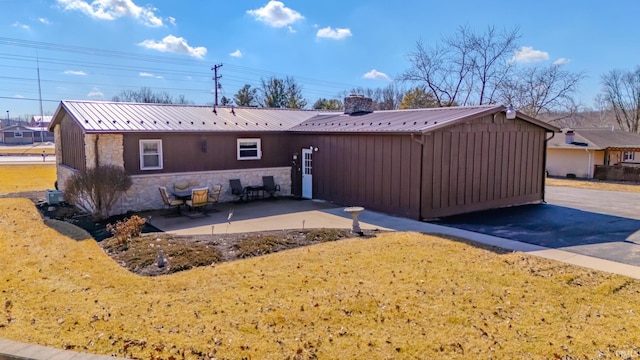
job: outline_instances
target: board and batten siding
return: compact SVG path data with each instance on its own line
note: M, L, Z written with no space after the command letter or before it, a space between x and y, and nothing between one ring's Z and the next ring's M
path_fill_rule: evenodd
M362 206L368 209L421 220L493 208L539 202L543 200L543 186L546 129L520 120L507 120L502 116L490 116L422 134L299 134L294 143L296 152L300 153L302 148L317 147L318 151L313 153L313 197L348 206ZM300 187L295 187L294 192L300 196Z
M261 168L281 167L290 165L291 153L287 145L291 135L284 133L210 133L206 134L182 133L125 133L123 138L124 146L124 166L127 172L132 175L145 174L173 173L222 170ZM140 170L139 142L142 139L162 139L163 161L163 170ZM237 140L243 138L257 138L261 140L262 159L254 160L237 160Z
M81 171L86 170L85 147L85 135L83 130L69 115L65 113L63 118L58 126L60 130L58 139L56 141L60 148L65 150L59 152L61 155L60 164Z
M421 219L427 219L492 208L539 202L543 200L543 191L545 130L534 125L518 120L508 120L494 119L490 116L484 119L439 130L425 136L424 147L422 203Z
M420 170L416 165L420 160L421 146L408 135L336 134L327 135L321 134L301 135L295 140L295 151L300 154L302 148L319 148L313 155L313 197L347 206L363 206L369 209L417 219L419 212ZM294 192L299 195L301 190L295 187Z

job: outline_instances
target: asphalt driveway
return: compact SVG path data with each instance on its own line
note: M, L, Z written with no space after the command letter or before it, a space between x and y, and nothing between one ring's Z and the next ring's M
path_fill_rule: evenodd
M485 211L448 217L435 223L523 242L632 265L640 267L640 193L631 193L581 189L565 187L546 187L546 204L529 205Z

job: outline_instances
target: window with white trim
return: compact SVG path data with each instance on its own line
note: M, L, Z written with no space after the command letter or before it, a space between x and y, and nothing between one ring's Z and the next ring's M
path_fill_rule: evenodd
M262 152L261 151L261 139L257 138L247 138L245 139L237 139L237 160L252 160L261 159Z
M623 161L633 161L635 157L635 152L631 151L625 151L623 157Z
M140 162L140 170L157 170L163 168L162 149L162 141L154 139L154 140L139 140Z

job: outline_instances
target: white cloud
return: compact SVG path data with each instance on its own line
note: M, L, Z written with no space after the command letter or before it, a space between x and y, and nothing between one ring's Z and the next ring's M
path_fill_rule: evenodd
M201 59L206 55L207 51L206 47L191 47L183 37L176 37L172 35L168 35L161 41L157 42L152 40L146 40L137 44L140 46L159 51L187 55Z
M241 58L243 57L243 53L238 49L237 50L229 54L230 56L234 57Z
M84 76L87 74L83 71L69 70L65 70L63 73L63 74L68 75Z
M168 17L167 20L170 24L175 26L176 24L176 19L173 17Z
M140 72L139 75L141 77L148 77L158 79L164 79L164 77L158 75L158 76L151 73L144 72Z
M97 88L95 87L86 95L90 98L97 99L99 100L104 99L104 93L103 93Z
M380 72L374 69L371 70L363 75L363 78L369 79L382 80L390 80L389 76L382 72Z
M40 18L37 20L43 24L48 25L52 23L48 20L49 19L44 18Z
M30 27L28 25L20 23L21 22L15 22L11 25L14 27L20 28L24 30L30 30Z
M163 22L161 18L157 17L154 13L157 9L149 6L145 7L141 7L137 5L131 0L95 0L90 3L84 0L56 0L66 10L78 11L95 18L105 20L114 20L123 17L131 17L140 21L145 25L151 27L159 27L163 26Z
M553 62L553 65L561 65L569 63L571 60L567 58L559 58Z
M258 21L262 21L270 26L278 28L284 27L290 25L299 20L304 19L304 16L292 9L285 7L284 3L279 1L271 0L264 7L253 10L248 10L247 13L255 17Z
M352 36L350 29L346 28L340 28L332 29L331 27L327 27L318 30L316 34L317 38L328 38L332 39L339 40Z
M14 95L13 98L20 99L26 98L22 95L16 94L18 95Z
M524 46L517 50L511 60L515 62L534 62L541 61L549 59L549 54L546 52L538 50L534 50L533 47Z

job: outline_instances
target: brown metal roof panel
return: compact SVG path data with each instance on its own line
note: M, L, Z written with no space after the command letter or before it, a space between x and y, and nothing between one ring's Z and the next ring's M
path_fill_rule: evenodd
M283 131L319 113L316 111L268 109L258 108L217 108L215 113L211 107L178 105L125 103L82 101L63 101L62 104L67 110L81 125L87 132L125 132L160 132L169 131L184 132L207 131Z
M293 131L298 131L363 132L423 132L444 126L450 123L481 115L485 113L497 112L503 110L502 106L490 105L492 106L483 106L448 108L438 108L406 110L379 111L358 115L338 115L316 116L292 128Z

